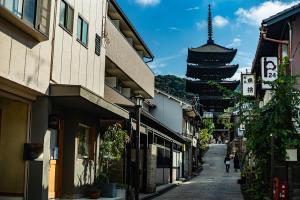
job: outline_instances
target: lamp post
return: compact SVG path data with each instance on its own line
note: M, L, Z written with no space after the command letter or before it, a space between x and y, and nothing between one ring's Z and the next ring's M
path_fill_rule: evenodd
M135 185L135 200L138 200L139 198L140 179L140 154L140 120L142 104L144 99L140 94L136 96L135 95L136 105L136 141L136 160L136 168Z

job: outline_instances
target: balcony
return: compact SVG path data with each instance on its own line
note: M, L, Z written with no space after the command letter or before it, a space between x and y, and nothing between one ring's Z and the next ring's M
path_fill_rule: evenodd
M128 40L118 29L112 22L109 18L107 21L106 25L108 36L108 42L106 54L111 63L109 66L106 66L106 70L110 75L115 76L120 76L120 71L123 77L128 76L126 77L130 78L122 83L134 89L134 93L138 93L142 94L146 98L152 98L154 95L154 75L149 67L144 61Z
M104 92L104 99L112 103L120 105L128 105L132 106L135 104L132 101L124 96L119 92L113 88L106 84L105 83Z

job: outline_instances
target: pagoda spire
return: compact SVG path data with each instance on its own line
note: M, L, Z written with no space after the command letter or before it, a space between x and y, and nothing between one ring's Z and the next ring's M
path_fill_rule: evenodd
M208 14L208 39L207 43L209 44L213 44L214 42L213 38L212 40L213 34L213 30L212 21L211 6L209 3Z

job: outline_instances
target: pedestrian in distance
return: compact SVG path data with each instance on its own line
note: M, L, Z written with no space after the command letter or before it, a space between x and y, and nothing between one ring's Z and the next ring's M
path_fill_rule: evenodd
M235 172L239 171L237 170L240 169L240 161L238 156L236 152L234 158L234 166Z
M230 158L229 154L227 154L224 160L224 161L226 168L226 172L229 173L230 165Z

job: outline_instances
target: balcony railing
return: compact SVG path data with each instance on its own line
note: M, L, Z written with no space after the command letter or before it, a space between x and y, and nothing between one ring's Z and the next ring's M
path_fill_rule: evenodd
M119 68L131 79L143 90L147 93L149 97L154 97L154 75L149 66L145 63L141 57L125 37L115 26L109 18L107 21L107 30L109 42L107 46L107 54L108 58L116 64L118 68Z
M104 99L105 99L113 103L121 105L128 105L133 106L134 104L131 100L121 94L120 92L106 84L105 83L104 94Z

